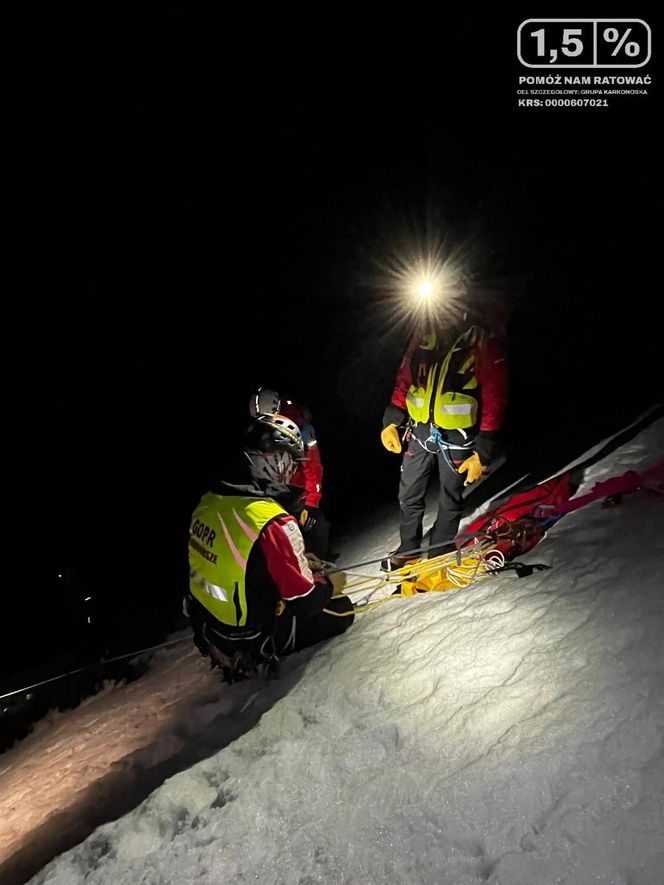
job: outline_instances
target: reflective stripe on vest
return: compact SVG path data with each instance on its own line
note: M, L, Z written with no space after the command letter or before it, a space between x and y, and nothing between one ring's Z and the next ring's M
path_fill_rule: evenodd
M232 626L245 626L247 621L246 568L250 553L263 527L273 519L287 512L272 500L235 496L223 496L208 492L201 500L192 517L189 539L190 589L191 594L221 623Z
M445 414L454 415L470 414L472 411L472 407L470 403L461 404L447 403L443 403L440 408Z
M431 421L437 426L444 430L467 429L476 424L478 415L478 400L469 392L478 388L478 381L474 374L475 358L474 354L468 355L457 371L459 376L467 378L459 390L443 390L449 375L450 364L454 356L468 349L476 339L478 330L473 327L459 337L441 362L433 363L428 367L424 385L412 384L406 396L406 404L409 415L417 423L427 423ZM428 334L421 344L421 349L431 350L435 343L435 338Z

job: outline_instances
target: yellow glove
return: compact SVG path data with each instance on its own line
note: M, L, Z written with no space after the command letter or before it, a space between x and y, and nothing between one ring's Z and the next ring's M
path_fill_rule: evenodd
M462 474L466 472L467 476L464 482L464 487L478 480L486 469L483 466L477 453L474 453L460 465L458 469L458 473Z
M402 446L396 424L389 424L381 433L381 441L385 448L390 452L399 454L402 450Z

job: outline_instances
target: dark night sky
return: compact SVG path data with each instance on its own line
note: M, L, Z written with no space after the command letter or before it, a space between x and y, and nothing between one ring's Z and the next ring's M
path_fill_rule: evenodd
M340 528L373 502L395 499L398 463L379 448L380 420L406 336L386 326L376 293L367 284L377 250L406 222L419 223L431 212L455 230L482 223L514 296L511 332L512 397L505 433L512 459L532 467L542 451L584 444L621 425L658 397L655 236L647 215L655 186L654 98L619 99L608 109L527 111L516 107L515 27L533 10L478 16L458 12L371 22L266 19L233 21L166 3L126 20L55 21L40 34L19 32L9 64L5 144L11 196L9 247L19 263L11 329L18 349L10 380L17 392L20 513L39 514L37 532L19 530L12 574L30 575L36 597L53 599L52 574L65 567L114 593L128 573L144 588L147 573L151 600L176 600L187 553L179 547L191 508L232 451L245 425L247 397L262 382L305 399L313 410L328 473L327 508ZM25 616L25 601L16 603L16 618Z

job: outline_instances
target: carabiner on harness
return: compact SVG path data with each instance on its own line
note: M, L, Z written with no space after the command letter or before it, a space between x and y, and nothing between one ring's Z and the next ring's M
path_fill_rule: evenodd
M456 449L462 451L470 451L472 447L468 444L465 446L454 445L447 442L443 437L441 430L437 426L431 425L430 430L430 434L426 441L422 444L426 451L433 454L438 452L442 454L448 467L454 474L458 472L451 459L449 453L449 449ZM428 447L428 443L433 443L437 448L437 452L432 452Z

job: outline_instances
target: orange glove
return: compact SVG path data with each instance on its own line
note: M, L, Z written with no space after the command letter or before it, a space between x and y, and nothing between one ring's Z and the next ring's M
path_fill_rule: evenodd
M402 450L402 446L401 441L397 427L395 424L389 424L381 433L381 441L385 448L390 452L399 454Z
M467 476L464 482L464 487L474 482L480 478L486 470L483 466L477 453L474 453L460 465L458 469L458 473L462 474L466 472Z

